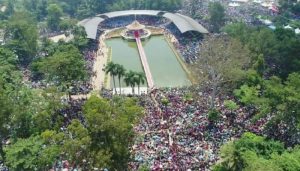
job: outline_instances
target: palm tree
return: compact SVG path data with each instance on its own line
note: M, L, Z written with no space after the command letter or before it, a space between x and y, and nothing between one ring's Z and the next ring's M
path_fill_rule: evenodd
M115 82L115 77L117 74L117 64L113 63L114 62L110 62L106 65L105 70L106 74L110 73L110 74L113 78L113 82L114 86L115 94L117 94Z
M135 75L136 75L135 79L136 83L138 86L138 94L140 94L140 85L145 83L146 79L146 77L144 73L142 72L136 72Z
M136 73L130 70L130 71L125 74L125 76L124 80L126 84L126 86L131 86L132 90L132 94L135 94L134 88L136 83L135 77Z
M123 77L124 76L126 71L123 65L117 64L116 65L116 71L118 78L119 82L120 96L121 94L121 86L122 88L121 83L121 77Z

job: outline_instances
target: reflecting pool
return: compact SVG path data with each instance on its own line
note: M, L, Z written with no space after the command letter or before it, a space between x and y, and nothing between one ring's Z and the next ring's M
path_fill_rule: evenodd
M154 83L156 87L177 87L190 85L191 83L188 78L186 73L177 59L173 51L169 45L164 38L164 36L152 36L149 40L143 41L143 45L147 58L151 72L153 77ZM139 72L143 70L136 44L135 42L129 42L120 38L115 38L106 40L106 45L112 48L112 62L120 64L124 66L126 70L131 70ZM126 87L125 83L123 82L121 87ZM119 87L117 79L116 81L116 85Z

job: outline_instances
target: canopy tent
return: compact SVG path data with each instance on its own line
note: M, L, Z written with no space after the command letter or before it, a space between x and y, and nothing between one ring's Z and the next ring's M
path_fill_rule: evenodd
M231 7L236 7L240 6L240 4L235 2L227 4Z
M265 2L261 3L261 7L262 6L267 8L272 7L272 3L268 3Z
M290 25L286 25L285 27L284 25L284 29L293 29Z
M271 25L272 23L273 22L267 19L263 20L261 20L263 24L264 23L266 25Z
M298 28L295 29L295 34L300 34L300 29Z
M254 3L259 3L259 4L263 2L260 0L253 0Z
M247 0L232 0L232 2L238 2L245 3L249 1Z
M271 28L269 29L275 30L276 28L276 26L272 25L271 25L267 27Z

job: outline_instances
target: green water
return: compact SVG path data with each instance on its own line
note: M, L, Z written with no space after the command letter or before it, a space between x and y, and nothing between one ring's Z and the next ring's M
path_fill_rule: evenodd
M191 84L185 72L178 61L174 53L167 42L165 41L164 36L153 36L143 44L144 48L147 58L154 82L155 86L160 87L173 87L186 86Z
M154 81L154 85L157 87L176 87L189 85L191 84L187 77L186 73L182 68L176 57L166 41L165 41L163 36L154 36L147 40L148 41L143 41L143 45ZM143 71L138 52L137 47L135 42L129 42L124 40L119 38L110 39L105 41L108 47L112 47L112 62L121 64L128 70L139 71L137 72ZM122 88L126 86L123 81ZM117 81L116 85L118 86L118 81Z
M142 67L138 52L136 43L134 42L129 42L124 40L120 38L112 38L114 39L110 39L106 40L106 44L108 47L112 47L112 61L115 63L122 64L127 71L131 70L137 72L144 72ZM121 82L122 87L127 87L124 81ZM119 87L118 79L116 76L116 86ZM113 81L111 78L111 87L113 87ZM145 84L141 86L146 86L146 84Z

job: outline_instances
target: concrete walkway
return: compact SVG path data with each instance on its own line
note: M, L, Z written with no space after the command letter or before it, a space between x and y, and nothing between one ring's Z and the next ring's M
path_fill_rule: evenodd
M138 47L139 54L142 64L146 77L148 85L149 88L153 88L154 84L152 75L150 71L149 65L146 57L144 49L141 42L140 38L136 38L137 47Z

